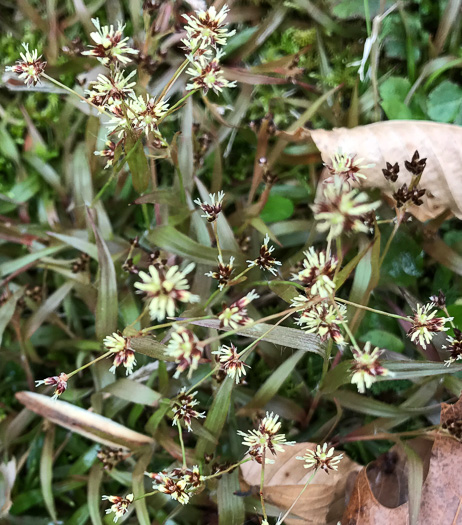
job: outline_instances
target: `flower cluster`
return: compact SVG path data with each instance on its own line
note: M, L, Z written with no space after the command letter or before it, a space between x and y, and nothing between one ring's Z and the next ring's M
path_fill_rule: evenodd
M168 495L173 499L184 505L188 503L190 498L202 483L199 468L195 466L191 469L175 469L169 472L165 471L157 473L147 473L145 474L153 480L153 489Z
M343 454L341 454L334 456L335 449L332 446L329 450L327 443L324 443L322 447L318 444L315 450L307 449L305 455L302 457L296 457L296 459L304 461L304 468L317 470L319 469L323 470L328 474L330 470L338 471L338 465L343 458Z
M151 319L161 321L167 316L174 316L177 308L178 302L185 303L191 303L198 302L200 298L189 291L189 286L186 276L194 269L195 265L192 262L181 271L177 265L173 266L166 271L157 268L153 265L149 266L148 273L142 271L138 272L142 282L135 283L135 287L144 292L149 303L149 310Z
M259 295L253 290L245 296L233 303L229 306L224 308L218 316L220 323L220 328L228 328L234 330L240 326L244 326L253 320L247 315L247 306L254 300L258 299Z
M249 267L259 266L258 267L263 270L267 270L274 275L278 274L275 266L280 266L282 263L274 258L272 254L274 250L274 246L268 246L270 239L268 234L265 235L264 241L260 249L260 254L256 259L252 260L247 260L247 263L249 263Z
M110 508L106 510L106 514L113 513L115 514L113 521L117 522L119 518L123 517L128 511L129 506L133 503L134 499L134 495L129 493L126 497L116 496L109 496L103 495L101 500L108 500L112 504Z
M373 164L363 164L363 158L356 159L356 155L352 155L340 153L336 153L332 159L331 157L330 163L326 163L325 165L332 177L338 176L347 182L359 182L359 179L365 179L368 177L361 171L373 167Z
M449 351L449 358L445 362L445 366L450 366L454 362L462 359L462 331L454 327L454 337L448 335L448 345L443 345L442 348Z
M230 346L223 345L216 351L211 353L217 355L220 364L220 368L238 384L240 381L242 375L246 375L245 367L249 367L240 358L236 348L231 342Z
M341 176L335 175L332 182L325 182L322 194L322 198L315 203L312 207L314 213L314 217L317 222L317 229L322 232L328 232L328 237L333 238L337 237L343 233L352 232L362 232L367 233L369 228L364 222L364 217L371 212L377 209L380 205L379 201L370 203L366 193L360 191L356 188L351 189L349 183L345 181Z
M208 272L205 275L214 279L218 280L218 287L221 291L227 286L231 278L231 276L234 270L234 256L230 257L229 263L225 264L222 255L218 255L218 265L216 270Z
M372 384L376 381L378 376L384 376L390 374L389 370L382 366L379 360L379 358L383 352L383 349L376 348L371 351L371 343L367 342L362 350L358 349L352 349L354 361L350 369L353 374L350 382L357 385L358 391L360 393L365 393L366 389L371 387Z
M333 281L338 262L338 259L334 256L328 256L324 251L318 252L312 247L304 252L305 258L302 263L303 269L296 273L292 274L292 280L299 280L307 290L308 293L314 296L318 295L322 298L328 298L335 290L335 285Z
M110 336L106 336L103 342L104 345L107 350L115 353L113 364L109 371L115 374L115 373L118 366L123 365L126 369L126 375L130 375L133 371L133 369L136 364L135 352L130 348L130 339L123 336L119 333L114 333Z
M267 412L265 418L261 420L258 429L249 431L246 433L238 430L238 434L244 437L242 444L248 447L248 454L252 456L258 463L262 464L264 455L267 463L272 463L275 461L266 458L266 452L268 451L275 455L279 452L284 452L283 446L292 446L296 443L287 441L284 434L277 434L282 424L279 420L279 416Z
M230 82L225 78L220 65L220 59L223 53L217 46L225 46L229 37L233 35L236 31L228 31L223 25L230 9L225 5L218 13L213 5L205 11L197 11L195 16L183 15L187 22L185 29L188 36L182 41L188 53L187 57L192 66L185 72L190 76L190 80L185 89L190 90L202 89L206 94L210 88L217 93L226 87L234 87L236 83ZM216 55L212 56L214 51Z
M195 398L196 392L189 394L186 393L186 388L184 387L172 404L173 412L173 420L172 425L180 425L180 421L184 422L188 430L191 431L191 423L193 418L205 418L205 412L199 412L194 408L199 402Z
M116 449L108 447L104 447L98 451L97 456L98 460L102 463L104 470L110 471L120 462L130 457L130 453L125 449L120 448Z
M435 333L449 330L449 327L445 326L446 323L452 321L453 317L436 317L437 310L431 310L435 307L433 303L429 303L423 306L419 304L417 307L413 317L411 320L412 325L407 334L412 342L417 342L424 348L430 343Z
M330 336L336 343L340 345L344 343L344 338L339 325L347 322L346 315L346 307L342 304L337 303L336 306L325 302L320 302L310 306L303 310L296 323L309 333L315 333L320 337L322 341L326 341ZM291 306L297 306L296 299Z
M47 62L42 60L42 55L38 56L38 50L29 51L29 45L23 42L24 53L20 53L21 59L17 61L15 65L6 67L4 71L16 73L24 82L28 87L36 85L40 80L40 78L46 68Z
M203 353L203 349L197 337L193 332L182 326L173 325L173 332L166 350L167 355L173 357L178 366L174 375L176 379L180 374L189 368L189 377L197 367Z
M64 373L62 373L58 376L49 377L43 380L39 380L35 381L35 386L37 387L43 384L49 386L54 386L56 387L53 394L52 399L56 400L66 389L67 387L68 376Z
M224 195L225 195L223 191L219 191L217 195L213 194L209 194L210 203L203 202L198 198L194 201L202 210L205 214L200 217L205 217L209 223L213 222L217 220L218 216L222 210Z

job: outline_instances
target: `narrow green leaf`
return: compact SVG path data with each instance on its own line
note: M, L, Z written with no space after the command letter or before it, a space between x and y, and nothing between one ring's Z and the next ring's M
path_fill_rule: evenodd
M57 239L69 246L87 254L95 260L98 260L98 252L97 247L93 244L82 238L77 235L72 235L60 234L52 232L48 232L48 235Z
M96 244L98 252L99 270L99 279L97 305L95 315L96 318L95 323L96 334L97 338L101 340L107 335L115 331L117 327L118 308L117 287L116 275L114 265L110 253L93 220L87 208L87 215L92 227L95 237Z
M88 482L87 501L92 525L103 525L100 508L101 496L100 489L103 476L103 470L101 464L94 464L90 471Z
M239 477L239 473L237 469L231 473L223 475L218 484L217 499L218 507L219 525L241 525L245 520L245 516L244 499L234 494L240 490Z
M142 497L145 493L144 485L145 473L148 468L153 452L152 447L148 447L140 456L134 468L132 478L132 486L135 499ZM151 521L149 515L145 498L136 500L134 503L139 525L150 525Z
M409 498L409 525L417 525L422 496L423 480L423 462L417 453L410 447L402 442L402 445L407 457L408 490Z
M103 391L111 394L121 399L127 400L133 403L137 403L150 406L157 405L162 396L157 392L145 385L127 378L121 378L107 386L103 390Z
M52 487L53 461L55 430L55 425L50 424L45 434L40 463L40 480L43 497L46 507L53 521L56 522L57 518L54 500L54 496Z
M142 193L147 189L149 182L149 178L150 172L148 162L144 150L141 138L137 137L130 132L125 139L125 150L127 154L126 158L132 175L133 187L138 193Z
M250 402L245 408L263 408L269 400L275 396L279 389L293 371L300 360L305 354L305 349L300 349L282 363L267 379L256 393L252 400Z
M63 246L50 246L50 247L31 253L13 260L4 262L5 263L0 264L0 277L3 277L15 271L19 270L28 265L43 257L54 254L63 249Z
M73 281L68 281L60 287L50 296L46 300L30 318L29 318L25 327L25 336L28 340L42 324L59 306L72 289L74 285Z
M22 295L25 289L21 288L14 292L11 296L0 308L0 347L1 345L4 331L14 314L16 308L16 304L19 299Z
M89 519L90 515L88 504L83 504L80 508L76 510L70 518L66 521L66 525L85 525Z
M163 361L168 361L172 362L176 359L170 355L166 354L166 345L160 343L151 337L133 337L131 340L131 346L133 350L142 354L149 356L149 357ZM124 331L124 335L129 336L129 334Z
M210 432L214 436L215 440L218 440L220 436L228 415L234 382L232 378L226 377L219 389L208 412L204 425L204 428ZM212 441L207 438L205 434L199 438L196 447L196 458L200 461L202 461L205 453L212 453L216 447L216 441Z

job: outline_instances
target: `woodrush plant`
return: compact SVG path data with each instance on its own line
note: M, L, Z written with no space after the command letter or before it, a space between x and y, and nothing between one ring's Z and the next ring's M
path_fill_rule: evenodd
M328 177L321 182L318 197L311 208L318 232L326 237L325 247L307 247L301 262L292 269L291 281L284 280L281 271L284 264L275 258L274 235L266 231L257 257L247 260L245 268L238 272L235 256L224 255L218 224L227 204L224 191L210 194L208 201L198 198L193 201L203 213L218 250L217 267L204 274L216 282L217 289L207 298L192 293L190 282L196 265L185 261L174 265L154 254L148 267L143 269L133 262L133 254L140 248L137 240L132 242L124 266L125 270L138 276L133 288L143 296L145 306L139 319L148 317L157 324L138 330L129 325L122 331L106 335L102 342L106 352L74 370L36 381L36 386L53 386L55 400L65 392L71 377L104 359L112 358L111 373L122 366L127 376L133 374L136 364L137 342L158 331L167 342L164 351L165 360L176 363L173 378L189 383L195 371L201 368L209 370L191 386L183 386L176 397L171 398L161 417L171 420L178 431L178 442L181 449L181 465L159 472L145 472L152 481L151 493L102 496L112 505L105 511L114 515L114 522L131 511L134 502L162 493L183 505L207 488L213 490L213 481L250 460L261 465L260 495L262 523L269 523L264 499L265 465L296 442L285 439L279 415L267 411L255 429L237 431L246 450L242 458L230 465L215 464L212 470L209 457L196 457L198 464L191 464L183 435L183 426L190 434L200 427L199 420L209 417L197 408L200 403L196 396L207 380L215 379L219 385L225 379L238 386L252 370L247 361L259 342L267 337L287 319L292 318L300 329L300 341L306 333L316 334L325 344L324 365L319 384L325 384L327 377L350 352L352 358L345 377L364 395L376 381L406 378L406 370L381 360L385 349L373 348L369 340L361 347L349 326L347 306L372 312L409 324L408 337L424 351L436 334L453 328L454 335L447 338L448 367L462 359L462 338L446 308L444 294L432 296L428 304L417 304L412 315L403 315L375 309L341 298L338 293L348 275L353 272L361 260L342 268L346 253L341 241L345 236L378 234L382 222L375 217L381 201L372 201L359 185L371 166L354 155L339 152L326 166ZM98 19L92 19L96 30L91 34L94 44L82 54L94 57L108 70L106 74L99 74L83 97L47 74L46 64L36 50L30 51L26 43L17 64L6 68L17 75L28 86L34 86L43 78L65 89L96 110L107 129L106 149L94 152L106 161L105 168L116 173L133 156L144 156L146 151L164 150L172 158L173 147L162 134L161 124L183 106L187 98L197 93L220 92L237 84L225 78L220 63L228 38L234 34L224 25L229 8L225 5L218 13L214 7L184 17L186 37L182 40L186 57L157 97L138 93L135 70L127 74L126 68L140 51L129 46L129 38L123 36L124 25L102 27ZM410 184L397 185L400 168L388 162L383 175L394 187L394 228L377 263L380 268L400 226L408 220L410 207L422 205L426 190L419 187L427 163L416 151L404 168L412 175ZM260 286L284 286L286 291L295 292L287 308L261 319L253 320L247 308L261 298L255 289L228 305L217 308L217 300L246 280L250 271L258 268L268 280ZM298 458L311 473L293 504L276 522L282 524L310 483L316 471L337 470L343 456L326 442ZM169 91L184 72L189 78L185 95L172 105L168 98ZM251 343L240 350L229 338L253 327L262 329ZM220 333L201 340L195 330L196 324L213 320ZM108 469L128 457L122 453L110 450L100 452L102 464ZM197 317L176 317L191 305L201 305L205 314ZM146 190L147 182L132 169L133 185L140 191ZM266 169L263 180L269 188L276 182ZM186 201L189 197L178 169L182 198ZM83 260L78 263L77 272L87 263ZM437 307L446 313L439 317ZM274 325L264 323L276 319Z

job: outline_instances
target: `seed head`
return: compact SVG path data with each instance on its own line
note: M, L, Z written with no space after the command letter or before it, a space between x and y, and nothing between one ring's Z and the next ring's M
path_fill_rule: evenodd
M448 318L444 317L436 317L437 310L430 311L434 308L434 303L429 303L425 305L417 305L417 309L414 313L414 317L410 319L412 325L407 334L413 342L419 341L417 342L424 348L430 343L435 333L449 330L449 327L445 327L445 323L452 321L452 317Z
M217 355L220 364L220 368L238 384L240 381L242 375L246 375L245 367L249 367L240 358L238 354L237 349L231 342L229 346L223 345L216 351L211 353Z
M203 202L198 198L194 201L202 210L205 214L200 216L206 218L208 222L215 222L222 210L224 195L225 195L223 191L221 191L217 193L217 196L214 194L209 194L210 203Z
M297 273L292 275L292 280L299 280L306 288L310 295L315 296L319 295L322 298L328 298L335 290L335 285L333 279L338 262L337 258L333 256L328 257L324 251L319 252L315 251L314 247L310 247L309 250L304 252L305 258L303 261L303 269Z
M338 470L338 465L343 457L343 453L336 456L334 456L335 449L332 447L328 450L327 443L324 443L322 447L318 444L315 450L307 449L304 457L296 457L296 459L304 461L304 468L310 469L314 468L316 470L320 469L325 471L328 475L329 470Z
M20 53L21 59L17 61L15 65L6 67L4 71L16 73L28 87L36 85L40 80L40 78L48 63L42 60L42 55L38 56L38 50L29 51L29 44L23 43L24 52Z
M361 170L372 168L374 164L362 164L363 160L362 158L357 159L356 155L337 153L331 159L329 164L325 164L331 176L339 176L346 182L359 182L359 179L367 179L367 176Z
M222 312L217 316L220 321L220 328L229 328L233 330L237 329L240 326L244 326L253 320L247 315L247 306L252 301L259 298L259 295L253 290L245 296L232 304L228 307L225 307Z
M113 521L117 522L119 518L125 515L128 511L129 506L133 503L134 498L134 494L129 494L125 497L117 496L109 496L103 495L101 500L108 500L112 504L110 508L106 510L106 514L113 512L115 515Z
M56 400L66 389L67 387L68 375L61 372L59 376L55 376L49 377L43 380L39 380L35 381L35 386L37 387L43 384L48 386L52 385L56 387L53 394L52 399Z
M372 352L371 349L371 343L367 342L362 350L353 349L353 353L354 361L350 369L353 374L350 382L357 385L358 392L364 394L367 388L370 388L372 384L376 381L378 376L384 376L390 374L389 370L384 367L380 364L379 357L384 351L376 347Z
M274 275L278 274L275 266L280 266L282 263L274 258L271 253L275 250L274 246L268 246L270 239L268 234L265 235L264 241L260 249L260 254L256 259L247 261L249 267L258 266L263 270L267 270Z
M166 350L167 355L174 357L177 364L177 368L174 377L178 378L180 374L189 368L188 378L190 377L193 371L196 370L203 353L203 349L200 345L199 340L193 332L180 325L173 325L173 332Z
M172 403L174 412L172 425L176 425L180 426L180 421L184 421L185 424L189 431L191 431L191 422L193 418L205 418L205 412L199 412L194 408L199 402L195 398L196 392L187 395L185 386L180 392L176 399Z
M217 269L213 272L207 272L205 275L214 279L218 280L218 289L223 290L227 286L230 280L231 275L234 270L233 264L235 259L234 256L231 256L228 264L225 264L221 255L218 255L218 265Z
M347 308L342 304L337 303L337 309L331 304L323 302L319 302L307 308L301 313L300 318L295 322L309 333L313 333L319 336L323 342L330 337L338 344L344 344L344 338L339 326L347 321L346 314Z

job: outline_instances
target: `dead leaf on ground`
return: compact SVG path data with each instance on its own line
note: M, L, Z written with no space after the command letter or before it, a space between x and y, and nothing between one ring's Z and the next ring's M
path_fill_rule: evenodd
M47 396L31 392L24 391L16 393L16 398L28 409L61 426L95 441L111 447L122 447L134 449L144 445L153 444L154 442L150 437L143 435L115 422L110 419L63 401L58 400L54 400Z
M340 461L338 472L332 470L328 475L323 471L318 471L298 502L292 510L291 514L300 518L286 519L284 523L288 525L336 525L342 514L345 504L345 495L350 474L354 478L361 467L346 456ZM312 474L312 470L304 469L304 462L295 458L299 456L303 456L308 448L315 450L316 444L312 443L298 443L294 446L286 448L284 453L279 453L275 458L275 463L265 465L265 480L264 491L265 501L280 508L282 513L290 507L299 494L305 483ZM246 491L251 487L259 487L260 482L261 466L257 462L253 461L241 465L242 478Z
M393 163L398 162L400 166L399 178L395 185L397 187L410 182L411 176L404 167L404 161L411 158L415 150L419 151L421 158L427 157L427 163L420 186L428 190L428 194L420 207L413 206L409 211L421 221L432 219L449 209L457 218L462 218L462 148L462 126L424 121L414 121L396 120L371 124L350 129L346 128L338 128L331 131L319 129L310 131L300 128L292 133L287 134L282 138L292 135L292 140L296 141L311 138L321 153L323 161L327 163L335 153L341 152L356 155L367 163L375 163L374 167L366 171L368 178L363 184L368 187L380 188L386 195L391 196L395 188L383 177L382 170L388 162Z
M442 431L436 437L430 454L428 467L424 469L424 482L422 492L420 510L416 525L462 525L462 478L460 474L462 470L462 444L460 440L462 436L462 397L453 405L442 404L441 417L441 424L449 433ZM394 508L384 505L383 498L380 502L371 487L371 480L368 474L371 467L362 469L358 476L347 508L341 521L342 525L389 525L409 525L409 503L406 502ZM424 450L416 450L422 458L425 454ZM379 485L376 478L375 492ZM382 481L386 477L382 471ZM393 504L393 498L389 499L389 503Z

